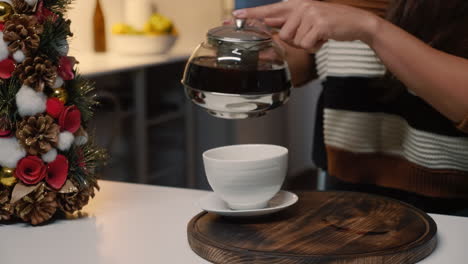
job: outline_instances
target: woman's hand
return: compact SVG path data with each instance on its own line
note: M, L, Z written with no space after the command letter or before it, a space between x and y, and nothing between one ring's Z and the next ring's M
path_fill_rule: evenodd
M243 9L234 11L233 14L236 18L254 18L263 20L269 26L281 28L279 35L282 40L296 47L304 49L310 52L314 52L318 50L323 43L330 39L341 41L361 40L369 44L372 40L377 30L380 19L379 17L366 11L355 8L342 5L322 2L311 0L290 0L285 2L253 8Z
M340 41L361 40L368 44L375 52L388 69L410 89L436 109L454 122L467 121L468 107L468 59L454 56L435 49L398 27L368 12L350 7L311 0L289 0L289 1L271 5L234 11L233 15L238 18L252 18L263 19L266 24L275 27L281 27L280 36L283 40L298 47L314 52L325 40L332 39Z

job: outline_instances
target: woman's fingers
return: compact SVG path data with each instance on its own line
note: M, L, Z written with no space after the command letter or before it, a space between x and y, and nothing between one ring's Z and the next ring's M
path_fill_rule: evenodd
M303 17L301 20L300 26L298 28L294 37L294 38L293 42L295 46L300 47L301 43L304 38L311 30L313 26L312 21Z
M318 49L325 40L334 39L338 41L346 41L358 39L365 41L369 36L368 32L374 32L375 17L364 11L351 7L341 5L310 0L291 0L281 3L253 8L237 10L233 13L236 18L253 18L263 20L269 27L281 28L279 36L285 42L293 46L300 47L309 51Z
M289 6L287 2L279 2L281 3L277 3L258 7L242 9L236 10L232 13L234 17L239 18L252 18L263 19L267 17L277 17L283 15L287 11L288 7Z
M282 17L276 17L274 18L265 18L263 21L265 24L271 27L277 28L281 28L285 23L286 22L286 18Z
M307 33L301 41L300 40L299 46L304 49L312 53L317 51L325 42L322 38L318 27L312 27Z
M229 19L225 19L223 22L223 25L229 25L234 24L234 22L230 17Z
M289 17L286 21L279 34L279 35L282 40L291 44L293 44L293 41L296 34L296 32L300 25L302 18L302 10L300 9L296 9Z

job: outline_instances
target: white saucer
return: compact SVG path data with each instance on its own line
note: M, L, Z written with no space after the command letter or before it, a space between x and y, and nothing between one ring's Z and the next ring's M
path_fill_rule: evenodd
M230 209L224 201L218 197L215 193L211 193L203 197L198 201L198 205L205 211L213 213L224 216L236 216L240 217L255 216L270 214L280 211L295 204L298 200L298 196L293 193L285 191L279 191L268 203L268 207L260 209L242 210L236 210Z

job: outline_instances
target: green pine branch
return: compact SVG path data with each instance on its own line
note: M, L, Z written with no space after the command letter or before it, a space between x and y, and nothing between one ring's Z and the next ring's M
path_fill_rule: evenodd
M90 140L86 145L78 146L74 145L66 152L63 154L68 158L69 164L69 177L77 186L81 190L90 186L97 186L97 171L107 162L108 156L106 151L93 143L90 136Z
M99 103L97 100L96 90L93 82L90 81L84 78L79 74L75 72L75 79L66 82L66 87L68 94L68 103L76 106L80 110L83 122L86 123L91 120L94 114L94 110Z
M7 113L9 116L11 122L16 122L18 116L15 98L17 93L20 89L21 85L18 79L13 77L9 79L3 80L0 84L0 113Z
M59 62L61 55L59 51L63 48L64 45L67 45L67 40L69 36L73 36L70 30L70 25L71 21L60 17L54 21L51 19L46 20L43 25L44 29L43 33L41 35L41 39L40 44L38 49L38 53L44 55L55 64Z
M44 7L45 7L53 12L57 14L62 14L66 13L66 12L69 7L71 3L72 5L73 0L45 0L47 1L43 1Z

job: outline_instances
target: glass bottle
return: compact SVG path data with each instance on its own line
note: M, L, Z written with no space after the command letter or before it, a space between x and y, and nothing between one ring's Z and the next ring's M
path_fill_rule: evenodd
M95 52L105 52L106 50L106 39L105 24L105 20L101 5L100 0L96 0L96 4L95 9L93 20L94 30L94 48Z

